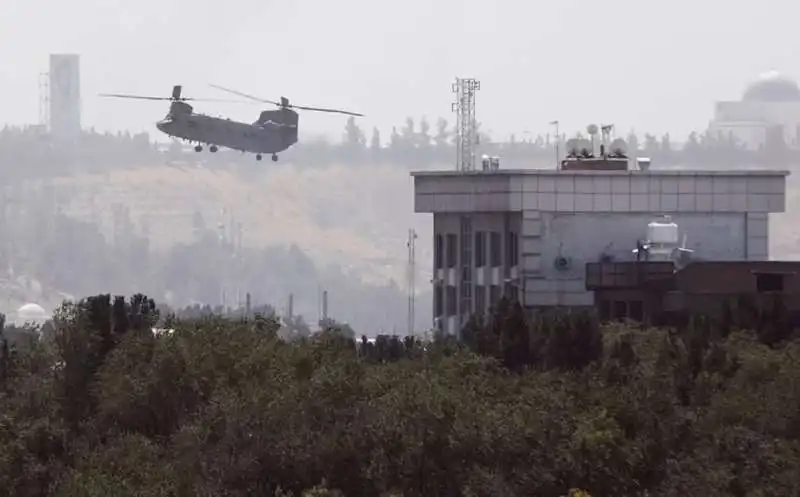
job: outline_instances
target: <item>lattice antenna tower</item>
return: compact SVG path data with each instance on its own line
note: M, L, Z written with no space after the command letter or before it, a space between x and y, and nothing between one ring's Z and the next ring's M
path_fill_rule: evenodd
M49 131L50 126L50 100L49 73L39 73L39 124L43 126Z
M457 160L457 170L470 171L475 170L475 146L478 140L475 106L475 100L476 92L480 90L480 81L473 78L457 78L456 82L452 84L452 91L457 94L457 99L452 105L452 110L457 113L457 134L456 138Z

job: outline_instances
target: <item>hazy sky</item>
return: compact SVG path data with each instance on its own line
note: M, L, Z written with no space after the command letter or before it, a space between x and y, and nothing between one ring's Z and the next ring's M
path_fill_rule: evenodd
M618 132L637 130L685 136L690 129L706 127L716 99L738 99L746 83L770 68L800 78L800 38L795 35L800 3L791 0L731 1L562 0L550 2L511 0L407 0L392 2L381 0L80 0L3 0L0 9L0 123L35 123L39 114L38 74L47 71L48 53L80 53L85 127L155 131L151 124L165 114L166 104L107 100L94 96L101 91L168 95L173 84L183 84L185 96L225 96L205 85L215 83L273 99L284 95L299 104L343 107L368 114L361 124L366 130L377 125L387 136L392 125L401 125L406 116L452 117L450 85L456 76L480 78L482 85L477 102L477 116L498 139L511 133L548 132L548 122L558 118L566 130L583 129L588 122L616 123ZM339 135L346 117L307 113L301 115L302 131ZM253 121L259 107L224 104L198 104L197 110Z

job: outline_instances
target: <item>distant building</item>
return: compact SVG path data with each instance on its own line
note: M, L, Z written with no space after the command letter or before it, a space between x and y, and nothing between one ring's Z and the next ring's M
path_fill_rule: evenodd
M567 307L587 307L595 305L595 295L586 288L585 269L588 262L637 260L632 250L643 237L645 227L654 215L669 214L681 228L687 247L708 261L761 261L769 259L769 213L785 211L786 171L754 171L663 170L648 168L613 170L605 160L565 160L559 170L495 170L484 172L434 171L414 172L414 212L433 214L434 256L432 277L434 321L438 329L455 335L473 312L485 312L504 295L530 308Z
M755 81L748 85L740 101L717 101L714 118L710 124L709 132L725 137L732 135L747 149L756 150L769 144L782 142L790 148L800 147L800 88L795 80L774 71L763 74Z
M30 325L42 325L52 317L50 315L46 310L36 303L27 303L16 310L13 321L15 325L19 326Z
M73 139L79 137L81 130L80 68L79 63L79 55L73 54L50 54L49 82L50 130L55 139Z

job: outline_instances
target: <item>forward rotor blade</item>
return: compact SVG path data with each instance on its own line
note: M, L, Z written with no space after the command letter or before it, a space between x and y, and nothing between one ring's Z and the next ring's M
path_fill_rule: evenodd
M252 102L245 102L240 100L205 98L182 97L178 98L166 97L159 97L145 96L122 94L100 94L100 96L107 97L145 100L158 101L183 101L206 102L236 103L245 104L249 104Z
M256 101L264 103L272 104L273 105L279 106L282 105L278 102L260 98L258 97L241 92L212 84L210 84L211 87L233 94Z
M314 111L330 113L336 113L354 116L359 117L364 117L364 115L362 114L344 110L335 109L327 108L311 107L295 105L291 105L290 107L297 109L309 111Z
M99 96L107 97L120 98L125 98L147 100L154 100L158 101L171 100L171 98L167 97L158 97L144 96L121 94L100 94Z
M180 100L192 101L197 102L212 102L231 103L235 103L252 105L252 102L247 102L239 100L224 99L204 98L194 98L188 97L190 98L181 98Z

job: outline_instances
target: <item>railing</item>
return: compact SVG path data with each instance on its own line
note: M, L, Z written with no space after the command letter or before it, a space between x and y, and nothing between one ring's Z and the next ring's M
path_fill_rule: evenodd
M669 290L674 284L674 264L670 261L658 261L656 262L592 262L586 264L586 275L585 282L587 290L616 289L629 289L646 288L664 290Z

